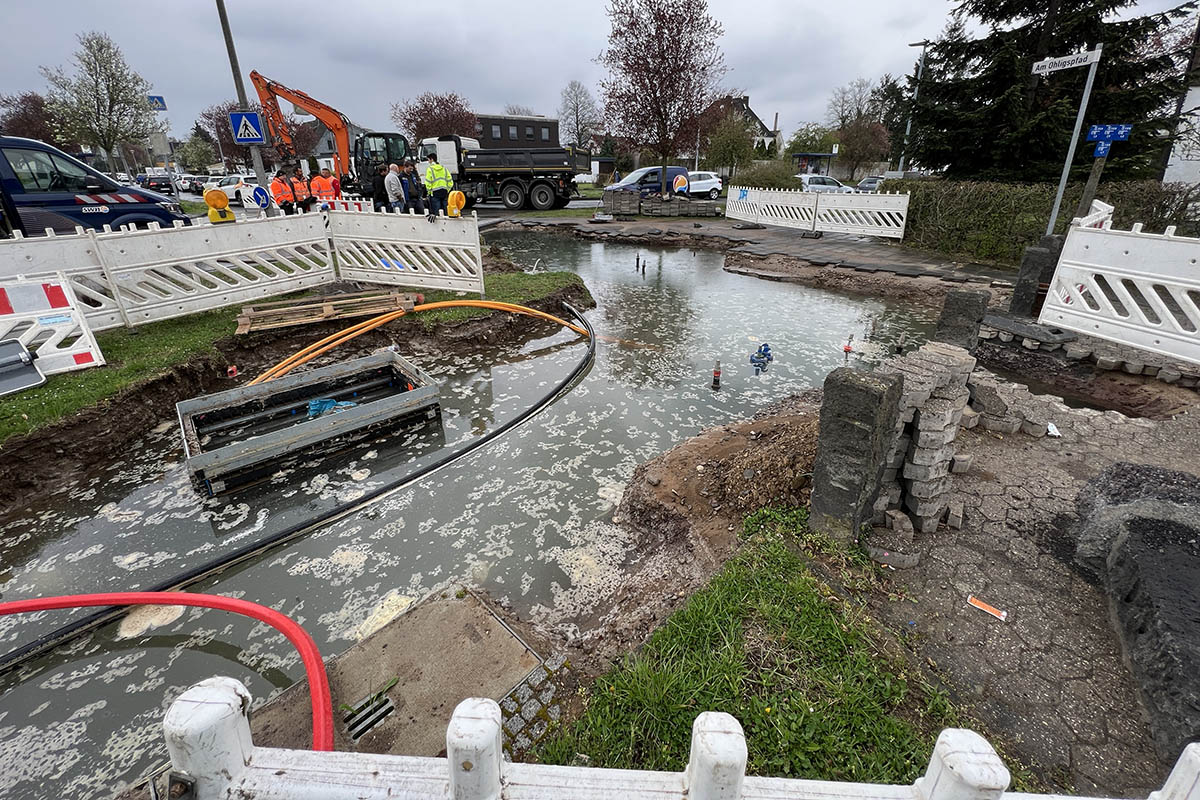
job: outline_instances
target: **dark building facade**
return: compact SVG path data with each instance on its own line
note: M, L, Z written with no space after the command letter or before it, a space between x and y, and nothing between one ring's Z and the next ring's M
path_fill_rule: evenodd
M558 119L541 116L504 115L492 115L480 114L478 118L476 134L482 149L521 147L526 148L559 148L559 123Z

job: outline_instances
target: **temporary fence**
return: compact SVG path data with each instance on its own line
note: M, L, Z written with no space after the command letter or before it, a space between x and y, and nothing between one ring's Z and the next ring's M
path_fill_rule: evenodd
M968 729L944 729L937 739L925 773L912 784L900 785L745 776L748 754L743 728L730 713L702 712L693 720L689 759L683 772L606 769L508 762L503 755L501 710L495 700L468 698L456 706L446 731L446 758L274 749L254 746L248 719L251 697L241 682L228 678L211 678L185 691L168 709L162 726L171 760L169 796L234 797L255 800L282 798L405 798L415 800L547 800L562 798L643 800L677 798L692 800L781 800L788 798L832 800L1067 800L1066 796L1008 792L1011 776L1002 759L982 736ZM1151 795L1159 800L1200 800L1200 744L1190 744L1183 752L1160 791Z
M59 272L52 280L0 282L0 340L17 340L36 357L36 365L44 376L91 366L104 365L104 359L80 310L70 282Z
M1111 224L1113 218L1114 206L1099 200L1093 199L1091 203L1090 210L1086 216L1075 218L1072 222L1072 224L1079 227L1098 228L1103 228L1106 223Z
M50 280L61 272L69 282L92 330L98 331L122 325L133 326L316 287L341 279L428 288L441 288L484 293L477 217L427 219L367 211L334 210L321 213L255 219L217 225L201 224L163 229L152 223L148 229L98 232L78 229L76 234L0 240L0 280ZM350 270L339 272L336 253L345 255Z
M1200 239L1174 235L1174 226L1159 234L1144 233L1139 223L1128 231L1112 230L1108 221L1100 227L1071 226L1039 319L1040 323L1070 330L1189 362L1200 362Z
M725 213L727 217L753 222L793 228L808 232L848 233L903 239L910 195L894 193L833 193L739 187L730 187Z

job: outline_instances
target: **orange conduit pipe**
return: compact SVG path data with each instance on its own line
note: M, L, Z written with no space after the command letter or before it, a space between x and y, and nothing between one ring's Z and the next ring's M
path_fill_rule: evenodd
M317 751L333 751L334 734L331 695L324 664L314 640L298 623L278 611L252 602L218 595L178 592L115 592L38 598L0 603L0 616L68 608L147 605L200 607L237 613L267 624L282 633L300 654L308 681L312 710L312 750Z
M386 313L351 326L315 342L273 366L251 381L249 386L272 380L286 374L296 367L360 335L404 316L407 312L400 310ZM545 312L519 305L497 301L475 300L458 300L427 303L414 306L414 312L456 307L476 307L522 314L554 322L584 336L588 335L585 329Z

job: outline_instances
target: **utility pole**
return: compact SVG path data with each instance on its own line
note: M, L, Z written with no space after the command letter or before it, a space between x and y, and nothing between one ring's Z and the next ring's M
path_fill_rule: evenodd
M920 46L922 48L918 63L917 78L912 102L909 111L898 168L899 172L904 173L906 153L911 130L913 109L917 101L922 78L927 48L929 40L909 44L910 47Z
M249 111L249 106L230 28L224 0L216 0L217 7L233 76L240 110ZM251 158L257 181L266 190L269 186L260 148L256 145L250 145ZM268 216L276 216L279 210L273 205L268 205L266 211Z

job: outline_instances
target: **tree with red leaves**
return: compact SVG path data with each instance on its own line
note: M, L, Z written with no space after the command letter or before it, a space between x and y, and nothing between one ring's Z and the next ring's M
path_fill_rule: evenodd
M407 136L414 150L422 139L445 135L476 136L477 117L466 98L452 92L442 94L426 92L413 99L392 104L391 118L399 130Z
M724 29L709 13L707 0L611 0L607 10L611 28L607 46L597 61L608 70L608 77L600 82L607 120L615 135L627 137L660 157L663 165L661 172L663 196L668 195L668 164L688 143L694 148L695 122L716 95L719 81L726 69L717 42Z
M45 97L34 91L27 91L12 95L0 95L0 132L7 135L24 137L46 142L69 152L79 151L79 142L72 142L59 136L54 126L52 116Z

